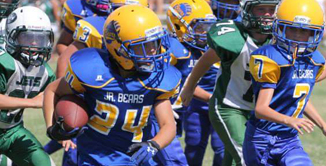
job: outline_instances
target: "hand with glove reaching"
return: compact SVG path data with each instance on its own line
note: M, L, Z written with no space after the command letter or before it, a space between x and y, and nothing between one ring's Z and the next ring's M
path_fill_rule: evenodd
M146 141L148 142L135 143L130 146L128 151L127 154L131 156L131 161L133 161L136 165L140 165L149 161L160 149L160 147L157 142L156 142L152 140Z
M62 127L63 125L64 118L60 116L56 121L51 127L47 128L47 135L50 139L58 141L67 140L77 137L82 134L87 127L77 128L74 129L70 131L67 131Z

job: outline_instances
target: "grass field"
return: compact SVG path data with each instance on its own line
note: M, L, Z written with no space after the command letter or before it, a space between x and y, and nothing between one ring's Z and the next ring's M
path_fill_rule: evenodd
M311 158L315 166L326 166L326 160L325 156L326 152L326 138L317 127L314 132L310 134L305 134L301 136L302 142L306 151ZM26 109L24 115L25 127L32 131L43 145L49 141L45 134L45 127L44 123L42 110ZM324 119L326 120L326 81L319 83L317 83L314 89L311 99L317 109ZM213 153L210 147L208 147L206 153L203 166L212 166L212 161ZM55 162L57 166L61 165L63 150L61 150L51 155L52 158ZM181 138L181 142L183 143L183 138Z

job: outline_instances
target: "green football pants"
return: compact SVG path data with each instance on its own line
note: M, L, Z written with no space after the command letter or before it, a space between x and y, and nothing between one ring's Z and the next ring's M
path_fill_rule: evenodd
M38 140L34 136L31 132L24 128L23 123L9 129L0 129L0 153L5 155L10 158L13 162L19 166L49 166L54 165L48 154L44 151L42 146Z
M242 147L244 139L246 127L245 125L250 116L250 111L241 110L228 107L221 106L217 104L217 100L211 99L209 107L209 116L211 123L218 134L221 140L223 141L225 149L223 163L222 161L222 166L243 166L245 165L242 152Z

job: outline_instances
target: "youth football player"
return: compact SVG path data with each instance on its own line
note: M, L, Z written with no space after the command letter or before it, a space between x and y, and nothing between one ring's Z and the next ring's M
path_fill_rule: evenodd
M78 20L88 17L96 15L107 15L108 12L110 12L110 6L108 0L67 0L64 4L61 13L61 19L63 23L63 28L57 43L56 48L59 56L60 55L61 55L73 41L73 34L75 30L77 23Z
M246 132L243 148L244 157L246 164L251 166L266 165L303 165L312 166L313 164L308 155L304 150L299 139L298 133L303 134L303 130L308 133L312 132L315 125L319 126L326 137L326 123L312 106L309 98L313 89L315 82L323 71L325 62L323 55L317 49L322 38L324 30L324 12L315 0L283 0L277 10L277 18L274 24L273 35L276 40L275 44L262 47L252 53L250 61L250 72L252 76L254 93L257 100L254 113L248 122ZM303 118L304 111L309 119ZM306 105L311 108L305 110Z
M55 80L55 76L53 72L46 62L50 59L50 55L53 44L53 33L50 21L47 15L41 10L35 7L20 7L12 12L9 16L6 22L7 32L6 48L7 52L1 50L0 63L1 76L0 79L0 110L0 120L1 146L0 151L11 159L16 165L39 165L50 166L54 164L49 156L43 149L40 143L31 132L24 127L23 122L23 113L25 108L42 108L43 92L46 86L51 82Z
M126 5L116 10L108 17L104 27L104 37L107 50L102 50L91 48L78 51L71 57L66 77L56 81L46 89L44 101L44 113L49 136L58 138L57 133L61 133L61 138L65 139L64 131L59 132L51 130L54 105L57 97L69 94L84 93L85 102L89 105L90 120L87 126L89 127L77 140L79 158L78 165L132 165L151 164L151 158L161 149L167 146L175 136L176 129L169 97L173 96L177 91L180 80L180 72L175 68L169 65L168 33L164 30L160 21L154 12L147 8L139 5ZM160 131L154 138L150 139L150 129L148 124L152 123L149 116L152 106L160 127Z
M271 38L271 31L272 23L276 6L280 0L262 0L258 1L254 0L240 0L242 23L231 20L220 21L211 28L207 35L208 44L210 48L199 60L189 76L181 93L181 97L184 105L189 105L198 81L209 69L214 63L221 62L220 75L217 79L213 94L210 99L209 108L209 118L215 130L223 142L225 149L222 166L237 165L244 165L242 150L242 144L244 139L245 123L249 119L250 111L254 109L253 97L249 69L249 65L250 53L259 47L269 43Z
M219 64L216 64L209 70L199 84L201 85L197 88L196 95L201 100L193 99L188 109L184 108L174 109L178 113L180 119L177 124L184 123L185 135L185 144L186 142L185 152L187 159L189 165L202 165L204 156L208 142L209 136L211 136L211 145L214 151L214 160L213 165L217 166L221 164L223 157L224 147L222 142L214 130L209 121L208 114L208 106L207 101L208 101L214 86ZM208 3L204 0L193 1L189 0L175 0L169 7L167 14L168 16L168 28L184 46L190 54L191 56L186 65L187 69L186 77L184 78L183 83L195 64L200 57L207 49L206 34L210 27L215 24L217 20L212 11ZM178 100L174 103L177 105L179 101ZM206 101L206 103L200 100Z
M67 68L69 59L73 53L80 49L93 47L101 49L106 49L102 36L103 36L103 27L107 16L111 13L107 12L99 16L93 16L87 17L78 21L74 29L74 32L72 37L73 41L62 53L58 59L57 63L56 74L57 78L63 77ZM108 3L112 8L114 10L124 5L137 4L142 5L148 7L148 0L112 0Z

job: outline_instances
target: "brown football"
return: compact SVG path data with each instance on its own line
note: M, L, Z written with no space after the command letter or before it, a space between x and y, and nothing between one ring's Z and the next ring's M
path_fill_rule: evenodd
M70 131L75 128L78 127L82 127L87 124L89 118L87 112L88 107L87 106L83 99L75 95L67 95L62 97L61 97L55 107L54 119L55 118L56 119L60 116L62 116L64 120L63 125L63 126L66 131Z

